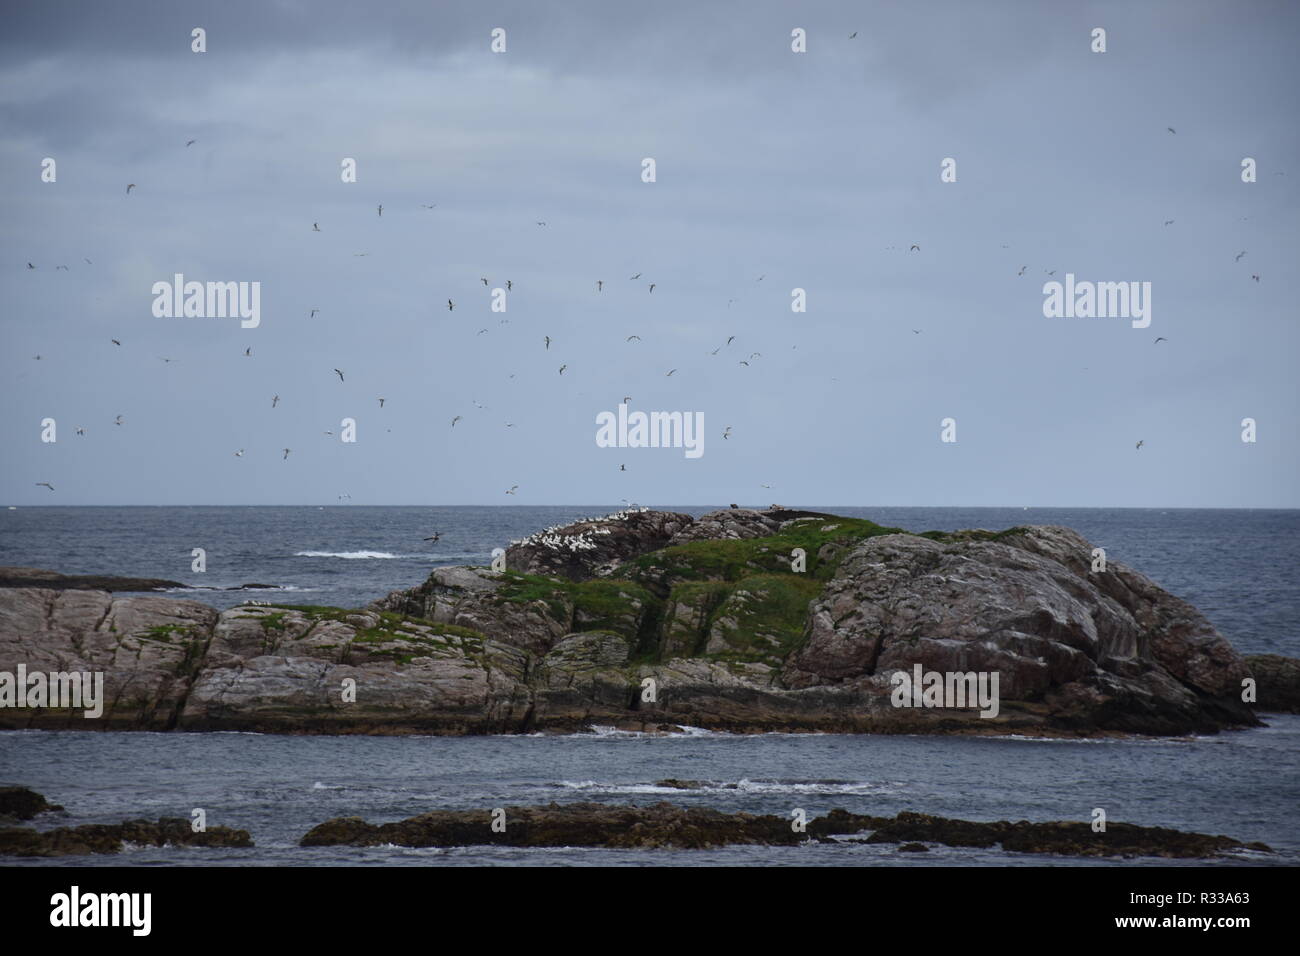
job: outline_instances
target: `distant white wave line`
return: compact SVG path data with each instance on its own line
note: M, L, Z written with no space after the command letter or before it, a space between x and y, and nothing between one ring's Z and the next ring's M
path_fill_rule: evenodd
M700 786L691 788L657 786L653 784L605 784L590 780L584 781L561 781L560 786L568 789L615 793L641 794L738 792L749 793L780 793L864 795L900 792L902 788L900 784L806 782L743 779L733 784L714 781L700 781Z
M260 591L313 592L323 590L319 588L300 587L293 585L263 586L251 588L246 588L233 585L229 586L188 586L158 589L163 592L170 593L220 590L229 591Z
M564 735L573 737L630 738L672 738L731 737L739 735L721 731L714 731L702 728L683 725L677 725L680 732L647 732L622 730L611 725L592 725L590 731Z
M399 554L380 551L361 550L345 552L313 551L296 551L294 556L311 557L326 557L348 559L429 559L439 561L446 561L488 557L487 553L421 553Z

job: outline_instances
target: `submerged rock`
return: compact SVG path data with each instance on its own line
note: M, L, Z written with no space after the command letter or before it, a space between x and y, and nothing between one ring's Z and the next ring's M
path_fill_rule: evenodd
M1279 655L1268 654L1245 657L1246 664L1257 683L1257 704L1260 711L1278 713L1300 713L1300 660Z
M43 857L118 853L126 844L145 846L252 847L253 843L247 831L218 826L212 827L203 832L194 832L189 821L182 818L160 818L156 823L143 819L127 821L117 824L94 824L40 831L28 828L0 827L0 855L23 857Z
M583 803L503 808L503 815L490 810L434 811L393 823L373 825L358 817L336 818L319 824L301 838L300 846L372 846L443 847L501 845L521 847L706 848L737 844L790 845L867 833L865 843L901 843L900 851L916 852L928 850L922 841L957 847L991 847L997 845L1008 851L1083 856L1152 856L1174 858L1207 858L1238 850L1270 851L1265 844L1247 844L1225 837L1111 822L1104 833L1093 833L1090 824L1079 822L1025 823L978 823L904 812L893 818L854 814L838 809L806 821L806 830L795 830L790 817L722 812L705 808L686 808L663 802L644 807Z
M25 787L17 786L2 786L0 790L0 818L9 818L23 821L32 819L39 813L64 810L61 806L49 804L42 795Z

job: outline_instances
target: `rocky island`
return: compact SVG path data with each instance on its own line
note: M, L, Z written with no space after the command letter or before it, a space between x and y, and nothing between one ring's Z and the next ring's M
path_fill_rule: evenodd
M439 567L418 587L392 593L362 610L252 603L221 612L197 601L45 586L40 577L10 569L0 593L0 672L103 672L106 700L98 720L68 709L0 706L0 728L459 734L579 731L598 724L651 732L690 726L730 732L977 733L1064 735L1205 733L1259 725L1256 713L1296 708L1296 661L1279 657L1245 659L1191 606L1117 561L1095 571L1092 545L1070 529L1050 526L913 534L864 520L776 507L764 510L728 509L701 516L635 509L540 532L505 549L504 568ZM973 706L897 707L898 675L915 672L997 674L996 717ZM1257 682L1257 702L1242 690Z

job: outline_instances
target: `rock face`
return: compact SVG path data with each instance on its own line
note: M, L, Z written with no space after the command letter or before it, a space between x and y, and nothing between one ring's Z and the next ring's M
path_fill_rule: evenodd
M0 705L0 726L364 733L486 733L583 730L597 723L650 732L691 726L730 731L929 732L1059 734L1208 732L1257 724L1253 706L1241 701L1243 681L1257 671L1261 711L1295 705L1297 663L1281 657L1248 665L1195 609L1119 563L1093 572L1090 544L1069 529L1045 527L915 535L856 519L773 507L767 510L729 509L700 517L642 510L544 532L511 547L504 570L438 567L420 587L392 593L366 609L247 605L220 612L194 601L29 587L0 589L0 672L102 671L107 685L104 716L91 723L74 711ZM937 706L901 707L895 681L919 666L923 673L984 675L998 679L996 717L973 701L935 700Z
M13 786L0 787L0 817L26 821L33 818L39 813L62 810L62 806L50 805L42 795L25 787Z
M705 808L685 808L662 802L646 807L591 803L505 808L504 816L495 818L489 810L434 811L394 823L373 825L358 817L335 818L315 827L300 840L300 846L369 846L448 847L495 844L522 847L705 848L736 844L795 845L812 840L830 842L836 837L866 832L865 843L903 843L902 850L924 851L926 842L961 847L990 847L998 845L1009 851L1087 856L1151 856L1177 858L1205 858L1245 849L1270 852L1265 844L1243 844L1230 838L1111 822L1103 833L1094 833L1089 824L1080 822L1027 823L977 823L906 812L892 818L853 814L839 809L807 821L805 832L794 831L789 817L728 813Z
M156 822L140 819L111 825L95 824L41 831L28 828L0 827L0 856L37 857L118 853L126 844L155 846L236 847L252 847L253 843L247 831L215 826L203 832L193 832L189 821L182 818L161 818Z
M1300 713L1300 660L1276 655L1246 656L1245 661L1257 683L1258 707L1263 713Z

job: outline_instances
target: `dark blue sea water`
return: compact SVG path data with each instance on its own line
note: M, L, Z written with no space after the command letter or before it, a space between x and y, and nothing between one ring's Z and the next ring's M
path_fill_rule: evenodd
M1270 717L1265 728L1201 738L1074 741L1023 739L777 735L741 737L695 732L667 737L600 732L560 737L433 738L295 737L248 734L150 734L28 731L0 733L0 780L33 787L68 809L41 827L207 811L208 821L249 829L258 845L252 850L134 849L119 858L77 859L78 863L106 864L670 865L1093 865L1095 861L935 847L928 854L903 854L889 846L846 845L682 851L297 848L297 840L316 823L341 814L387 822L428 810L591 800L619 803L671 802L786 815L796 806L815 816L835 807L886 815L907 809L969 819L1089 820L1093 807L1103 807L1110 819L1221 834L1272 844L1276 855L1243 854L1223 865L1300 864L1300 717ZM256 582L296 589L287 593L188 591L180 595L228 606L249 598L353 606L419 582L438 564L487 562L491 549L546 526L609 511L605 508L345 507L328 508L34 508L0 512L0 564L43 567L70 573L130 574L217 586ZM914 530L1066 524L1199 607L1240 650L1300 655L1295 623L1300 606L1300 511L869 509L822 507ZM676 791L653 786L665 776L712 781L703 791ZM190 573L190 551L207 549L208 573ZM443 534L436 546L420 541L435 529Z

